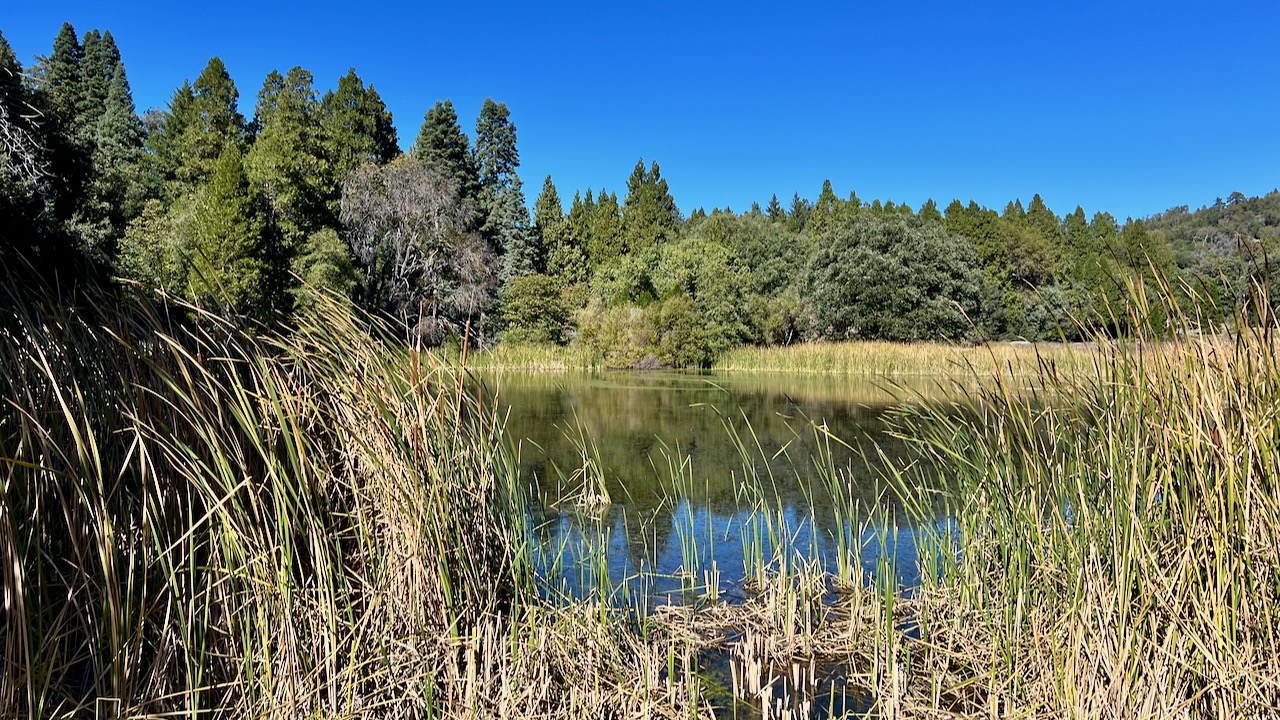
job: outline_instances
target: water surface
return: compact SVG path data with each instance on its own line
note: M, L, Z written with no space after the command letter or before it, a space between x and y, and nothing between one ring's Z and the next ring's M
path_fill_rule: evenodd
M887 415L906 402L954 397L954 390L935 380L904 388L868 378L698 374L667 372L607 372L590 374L504 374L485 378L507 415L507 436L519 449L522 476L534 498L529 523L540 570L549 591L578 596L597 590L661 601L709 594L732 600L745 594L748 571L760 561L815 564L836 573L841 556L868 582L885 572L878 560L886 556L894 561L892 582L910 586L918 578L910 523L871 524L853 508L894 507L880 478L883 462L901 462L909 453L902 441L885 432Z

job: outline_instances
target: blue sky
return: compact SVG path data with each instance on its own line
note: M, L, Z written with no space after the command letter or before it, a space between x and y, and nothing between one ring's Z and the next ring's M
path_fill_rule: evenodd
M549 172L567 203L576 187L621 190L638 157L658 161L682 210L726 206L745 211L753 201L817 196L824 178L831 178L838 193L910 203L958 198L996 207L1038 192L1060 216L1076 206L1139 218L1182 203L1196 207L1237 190L1253 196L1280 186L1280 4L1274 0L1239 2L863 2L766 4L749 2L541 3L164 3L75 2L12 3L0 18L0 28L25 64L48 49L64 19L79 30L110 29L118 40L140 110L163 104L183 79L194 79L212 55L222 56L239 88L246 115L267 72L299 65L311 70L321 91L352 67L377 88L393 113L403 147L411 143L426 110L437 100L451 97L469 134L485 96L508 103L519 134L523 178L530 203Z

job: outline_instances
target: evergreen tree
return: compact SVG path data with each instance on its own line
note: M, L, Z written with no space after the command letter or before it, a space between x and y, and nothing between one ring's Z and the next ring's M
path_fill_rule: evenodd
M772 196L766 210L767 215L772 222L779 223L784 222L786 218L786 212L780 203L775 192Z
M929 222L940 223L943 221L943 217L937 206L936 202L931 197L922 205L917 215L922 221Z
M51 110L72 129L76 127L80 110L84 107L81 68L84 52L74 27L65 21L54 41L51 54L39 59L34 73L37 91L47 98Z
M145 145L154 168L154 173L159 181L169 184L166 190L171 197L177 194L176 178L183 161L182 141L187 131L195 122L195 98L194 91L189 81L185 82L173 93L154 130L146 134Z
M233 147L239 155L246 136L247 128L245 120L238 110L239 94L221 58L213 57L191 87L191 106L181 108L186 116L182 120L182 135L177 138L179 162L176 173L180 191L192 191L208 178L228 147Z
M561 201L551 175L545 178L541 192L535 202L534 213L534 228L537 235L545 240L548 228L555 224L563 222L565 217Z
M308 243L319 241L316 234L321 228L337 226L337 217L331 213L333 206L327 202L333 183L321 141L318 121L319 104L312 86L312 74L301 67L294 67L283 77L276 70L269 73L258 96L255 117L258 134L244 161L245 171L255 195L265 199L270 229L267 258L270 266L268 296L282 302L293 292L295 283L289 272L291 268L304 276L312 274L309 267L296 267Z
M95 128L92 159L93 175L87 203L93 209L94 217L106 224L105 232L111 244L108 252L114 254L114 244L122 236L128 222L141 211L147 188L144 175L144 153L142 149L142 128L137 116L123 65L119 61L111 74L110 86Z
M49 188L49 207L56 221L73 236L78 236L76 225L90 174L91 140L81 113L84 107L82 73L83 50L72 24L64 23L54 41L51 54L38 60L33 76L35 91L31 99L42 117L39 123L34 125L47 152Z
M462 131L453 104L449 99L436 103L426 114L417 139L411 151L412 155L421 162L433 165L450 178L458 190L460 198L466 203L475 203L478 194L479 182L469 148L469 139Z
M244 170L242 156L234 143L227 143L215 165L207 186L203 188L195 208L193 246L188 281L188 296L196 302L219 307L224 311L262 315L274 302L266 294L269 267L264 226Z
M383 164L392 160L399 154L398 140L391 115L373 86L366 87L353 68L340 79L336 90L326 92L320 104L322 139L334 182L331 190L335 199L345 178L356 168L367 162Z
M303 240L321 227L336 226L336 218L329 216L326 201L328 166L321 143L317 120L319 105L312 87L312 75L303 68L295 67L284 76L274 70L268 75L258 96L255 117L258 135L245 159L245 171L255 192L266 198L273 223L281 235L286 258L301 246Z
M593 204L589 190L586 205L590 211L587 220L588 227L584 242L587 256L593 268L607 263L619 257L628 250L624 242L625 222L624 211L619 205L616 193L609 193L602 190Z
M669 190L666 180L662 178L658 164L654 161L646 172L643 159L639 159L627 183L627 193L622 210L622 245L626 252L638 252L676 238L680 220L679 212Z
M87 131L93 132L105 110L116 69L123 67L121 57L113 37L109 31L100 34L95 28L86 34L83 43L83 57L81 65L81 79L80 106L78 110L83 128Z
M515 277L541 272L545 267L545 253L539 238L531 230L520 179L517 173L519 162L516 128L510 121L508 107L489 98L485 100L477 120L473 167L477 169L479 185L479 209L482 217L481 232L503 258L501 278L504 287Z
M798 231L806 229L809 217L812 210L812 205L806 200L800 197L798 192L793 194L793 198L788 218L788 228L794 231Z
M811 233L816 237L830 229L835 222L837 212L842 205L840 200L835 194L830 180L826 179L823 184L822 189L808 217L807 226Z

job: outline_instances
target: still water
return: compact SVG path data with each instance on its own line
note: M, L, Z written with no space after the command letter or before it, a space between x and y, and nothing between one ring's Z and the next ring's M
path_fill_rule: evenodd
M865 378L687 374L670 372L612 372L589 374L504 374L485 378L507 415L506 434L519 453L522 476L530 490L529 533L546 592L577 597L596 591L625 603L682 601L710 595L731 601L749 592L748 580L754 568L816 564L832 574L841 570L863 582L890 581L903 588L919 582L913 529L880 479L885 464L909 460L909 447L886 431L886 419L906 402L955 396L945 383L930 381L907 387ZM869 522L867 508L888 509Z

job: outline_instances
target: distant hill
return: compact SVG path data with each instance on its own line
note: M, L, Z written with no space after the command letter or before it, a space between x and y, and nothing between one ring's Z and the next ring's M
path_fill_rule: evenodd
M1186 205L1173 208L1146 219L1149 229L1163 237L1173 251L1179 266L1184 269L1204 269L1204 261L1217 259L1243 249L1247 252L1264 248L1269 254L1280 247L1280 190L1274 190L1260 197L1245 197L1241 192L1233 192L1225 201L1220 198L1212 205L1191 212Z

